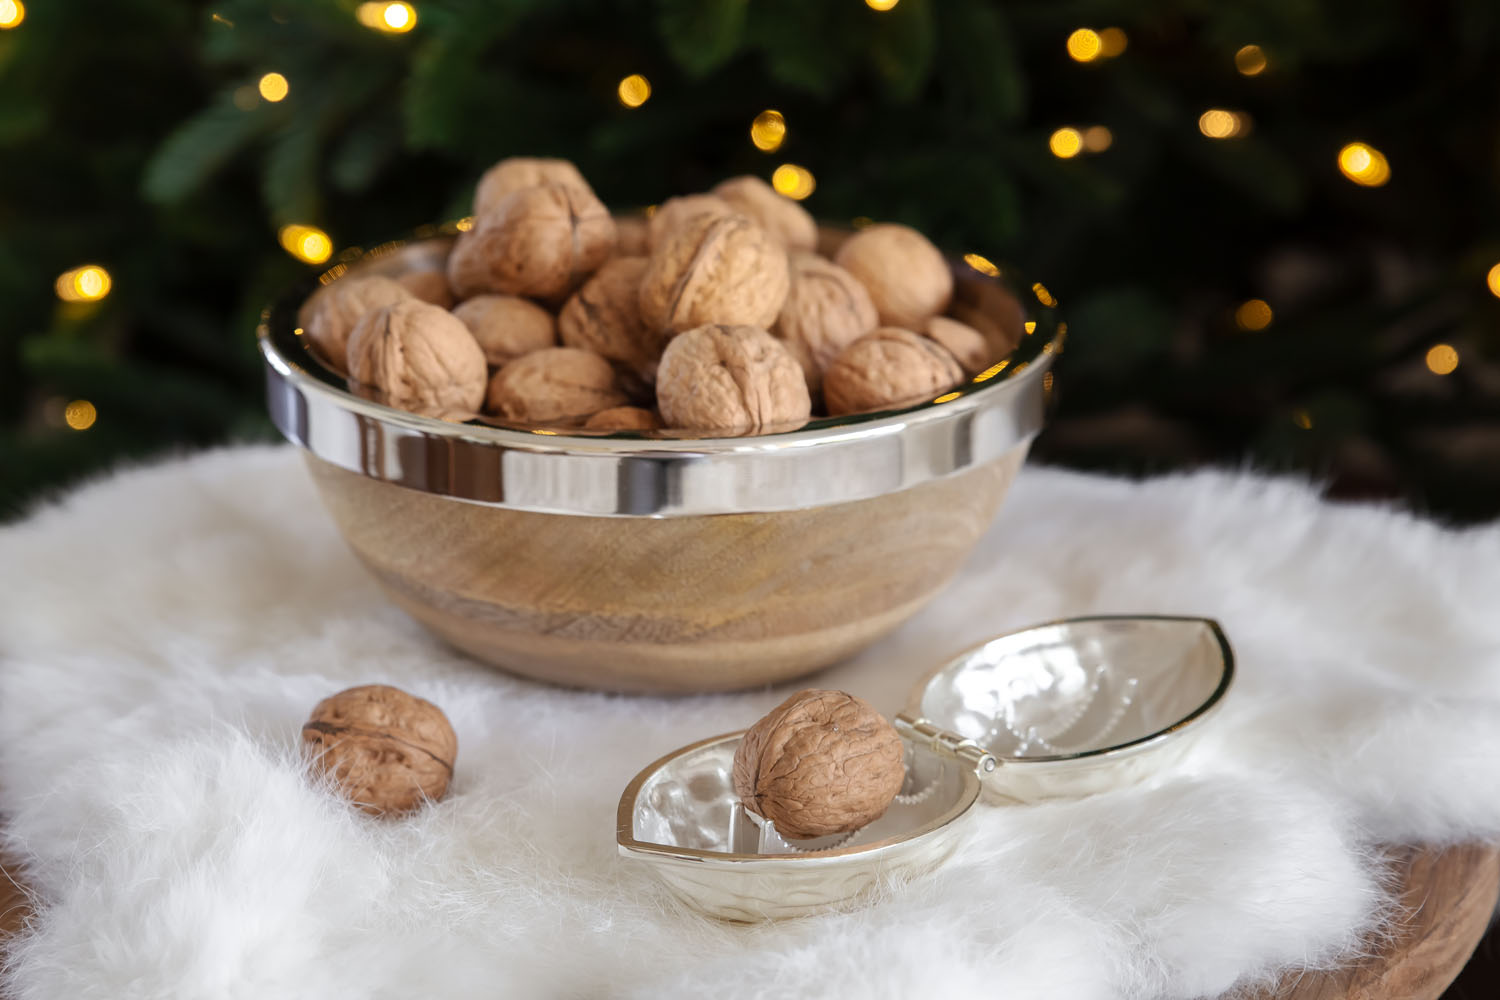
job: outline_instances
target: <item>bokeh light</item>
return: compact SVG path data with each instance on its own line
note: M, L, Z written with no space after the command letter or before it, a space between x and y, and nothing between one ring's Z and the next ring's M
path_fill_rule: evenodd
M1224 109L1213 108L1203 112L1198 123L1200 132L1207 137L1215 139L1226 139L1240 136L1248 132L1250 125L1250 118L1245 114Z
M963 255L963 260L976 271L990 277L998 277L1000 273L999 267L986 257L976 253L967 253Z
M1496 263L1489 271L1487 277L1487 283L1491 293L1497 297L1500 297L1500 263Z
M1362 142L1354 142L1343 146L1338 155L1338 165L1340 170L1352 181L1362 186L1373 187L1383 186L1389 180L1391 171L1384 155L1378 150Z
M289 94L289 84L285 76L277 72L271 72L262 76L258 83L258 91L262 98L273 103L283 100Z
M1033 291L1037 299L1043 306L1050 307L1056 307L1057 301L1042 283L1038 282L1033 284Z
M867 6L872 9L878 11L888 11L896 6L899 0L865 0Z
M629 108L635 108L644 104L649 98L651 94L651 87L649 81L641 74L632 74L622 79L617 86L617 92L620 103Z
M779 193L795 200L803 200L815 191L816 183L813 174L804 167L788 163L777 167L772 176L771 181L773 188Z
M1075 157L1083 147L1083 136L1077 129L1070 127L1064 127L1053 132L1049 139L1049 148L1053 155L1065 159Z
M281 228L278 235L282 247L295 258L309 264L319 264L324 262L332 255L333 245L331 239L325 232L314 226L298 224L291 224Z
M356 10L356 18L363 25L372 29L392 33L404 33L413 29L417 22L417 13L411 5L400 0L372 0L360 4Z
M1128 44L1128 39L1126 33L1118 27L1109 27L1099 33L1100 45L1100 56L1104 58L1115 58L1124 52Z
M12 29L21 24L25 17L25 6L18 0L0 0L0 29Z
M778 111L769 108L757 115L753 121L750 130L752 142L756 148L764 152L772 152L779 148L785 139L786 127L784 116Z
M1306 409L1297 409L1292 416L1292 421L1295 425L1304 430L1311 430L1314 424L1311 414Z
M1274 313L1266 301L1259 299L1250 299L1238 306L1234 314L1234 319L1237 327L1242 330L1251 332L1262 330L1270 325L1274 317Z
M1460 359L1457 350L1449 344L1441 343L1430 348L1425 354L1425 362L1428 369L1438 375L1449 375L1458 368Z
M1097 153L1107 150L1112 144L1113 138L1111 130L1102 125L1094 125L1084 130L1082 134L1082 143L1084 151L1091 153Z
M101 266L91 264L81 266L65 272L56 279L54 287L58 298L67 302L86 302L97 301L108 295L112 287L112 279L108 272Z
M1242 47L1235 53L1234 60L1237 71L1246 76L1256 76L1263 72L1268 66L1268 61L1263 51L1258 45L1251 44Z
M1066 42L1066 48L1069 56L1077 62L1091 62L1101 57L1103 42L1099 34L1090 28L1079 28L1069 35Z
M94 404L88 400L80 399L69 402L64 410L64 420L69 428L80 431L89 429L97 421L97 410Z

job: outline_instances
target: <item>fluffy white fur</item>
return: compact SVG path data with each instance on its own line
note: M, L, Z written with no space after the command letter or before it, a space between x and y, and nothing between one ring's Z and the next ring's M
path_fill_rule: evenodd
M1079 801L981 810L962 853L942 870L847 911L757 928L722 925L686 914L637 867L616 857L612 828L618 793L641 765L690 740L750 723L785 691L667 701L558 691L491 672L448 651L383 600L326 520L294 451L267 447L216 452L102 481L0 533L0 778L9 840L46 905L12 949L7 984L21 1000L110 998L979 996L1097 998L1213 995L1287 965L1337 962L1374 927L1386 900L1369 848L1380 842L1500 837L1500 525L1457 533L1380 508L1324 505L1305 484L1214 472L1134 483L1029 467L969 566L935 605L878 647L816 679L896 709L915 675L964 643L1052 617L1093 612L1180 612L1219 617L1239 650L1240 682L1191 761L1152 784ZM450 713L462 746L453 791L446 801L405 822L371 822L304 778L295 752L299 723L325 693L369 681L389 681L433 699Z

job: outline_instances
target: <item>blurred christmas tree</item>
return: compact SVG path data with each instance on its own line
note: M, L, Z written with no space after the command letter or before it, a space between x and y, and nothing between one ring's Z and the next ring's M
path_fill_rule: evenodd
M1224 460L1313 471L1345 495L1394 495L1454 517L1500 512L1500 218L1500 118L1492 72L1500 60L1500 10L1493 2L1109 0L657 0L420 0L415 4L346 0L76 0L0 5L0 423L0 517L46 488L123 457L268 433L251 330L265 300L332 250L386 238L465 211L472 181L489 162L517 152L574 158L608 203L639 206L743 172L774 175L824 219L887 218L916 224L946 246L1020 264L1060 298L1074 334L1059 377L1059 412L1037 453L1087 467L1145 470Z

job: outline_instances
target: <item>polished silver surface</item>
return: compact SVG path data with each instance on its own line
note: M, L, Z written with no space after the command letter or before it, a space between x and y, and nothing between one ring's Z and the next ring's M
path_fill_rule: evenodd
M600 516L682 516L798 509L865 499L899 490L995 460L1042 428L1048 369L1066 334L1065 324L1027 288L1013 290L1027 303L1028 331L1012 356L952 392L906 410L813 420L793 431L732 438L691 438L677 432L568 433L498 426L482 417L460 424L408 413L354 395L343 375L320 362L297 327L297 309L318 283L309 281L266 310L259 332L271 419L283 435L325 461L372 478L480 504L538 512ZM412 244L388 244L327 271L319 281L336 280L352 268L394 273L414 267L440 265L453 227L430 227L429 238ZM956 264L960 292L996 282Z
M971 762L918 745L909 746L907 783L885 815L851 835L787 843L739 806L731 780L733 756L743 733L734 733L693 744L650 764L633 780L622 795L617 816L617 841L622 855L648 863L650 871L689 907L716 918L748 922L803 915L850 899L888 877L904 877L931 870L952 854L960 834L956 822L977 800L981 784Z
M1198 618L1155 616L1100 616L1059 621L992 639L938 667L916 687L901 724L908 728L923 720L939 731L949 730L995 756L1000 766L986 776L986 797L1027 800L1088 794L1139 781L1158 771L1186 749L1201 720L1221 702L1233 679L1233 656L1227 639L1215 621Z

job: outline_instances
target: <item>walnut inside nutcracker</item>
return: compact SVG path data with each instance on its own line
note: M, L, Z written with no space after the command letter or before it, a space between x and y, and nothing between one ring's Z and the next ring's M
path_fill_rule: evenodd
M332 778L361 810L378 815L409 812L428 800L442 799L452 778L458 740L444 713L433 704L388 685L367 685L344 690L318 703L302 730L303 747L315 769Z
M483 350L463 322L441 307L410 298L363 316L350 336L348 346L348 372L355 381L379 391L389 405L420 414L451 419L467 419L476 414L484 398L487 370Z
M692 216L668 233L663 243L654 249L640 287L640 314L649 329L670 335L707 324L740 324L768 328L775 320L785 300L789 282L787 254L780 244L750 219L740 214L721 215L705 213Z
M831 416L912 405L950 390L963 380L963 371L953 355L933 340L907 330L883 326L856 341L840 353L825 373L823 386L826 405Z
M734 790L747 810L772 821L778 833L789 839L807 839L855 831L883 815L901 788L905 777L903 741L892 725L864 700L843 692L813 689L794 693L746 732L734 756L732 775Z
M669 343L658 366L656 394L663 422L670 427L712 432L744 433L804 423L811 414L811 403L801 366L782 344L763 329L749 326L706 325L680 334Z
M543 184L514 191L476 218L472 229L458 237L448 259L448 281L459 299L487 292L534 297L552 301L559 301L610 257L616 241L615 223L604 205L588 191L566 184Z

